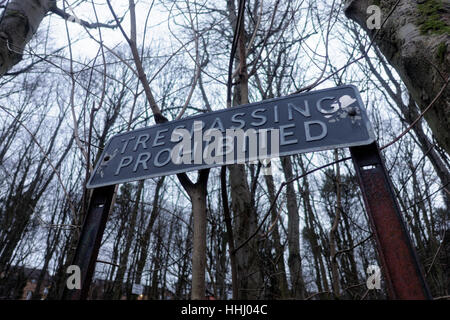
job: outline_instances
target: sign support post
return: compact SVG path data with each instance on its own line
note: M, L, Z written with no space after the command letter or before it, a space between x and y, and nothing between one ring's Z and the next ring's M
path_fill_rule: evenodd
M62 300L86 300L88 296L90 286L95 269L95 266L102 238L109 213L115 188L115 184L106 187L94 188L87 213L83 225L72 264L80 268L81 286L80 290L74 289L68 289L66 284L62 296Z
M415 300L431 299L431 295L415 251L408 234L395 197L390 179L388 175L377 144L374 142L368 145L349 148L362 192L369 219L377 244L377 248L385 279L386 285L390 299Z

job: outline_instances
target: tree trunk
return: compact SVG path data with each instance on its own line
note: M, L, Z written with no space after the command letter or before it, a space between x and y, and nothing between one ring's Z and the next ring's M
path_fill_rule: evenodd
M245 166L241 164L237 164L228 166L231 192L231 206L235 217L236 241L236 246L244 242L257 229L257 220L256 211L253 205L251 192L248 184ZM238 299L259 299L262 282L260 268L259 269L258 241L254 238L236 252L236 257L238 280ZM235 64L239 66L239 85L234 87L233 106L239 105L248 104L248 79L245 44L246 44L244 20L239 31L238 48L239 57L235 59ZM235 13L234 1L228 0L228 6L232 26L236 26L237 20Z
M318 242L319 237L315 229L315 216L311 201L310 188L308 178L306 175L303 179L303 183L300 187L300 182L298 181L299 185L299 189L303 200L305 213L306 217L305 219L306 229L306 236L310 244L314 259L315 266L317 278L316 282L317 286L319 292L323 291L328 292L330 291L328 283L328 279L326 273L325 267L322 256L322 248ZM302 171L302 174L306 172L304 164L301 156L298 157L298 162Z
M248 239L251 234L256 230L257 224L257 220L255 211L251 204L251 193L246 178L246 174L244 165L230 165L228 167L230 174L229 176L232 202L231 207L234 214L236 237L236 244L239 245ZM261 286L261 275L259 267L258 246L258 240L254 238L236 252L236 256L238 280L238 299L258 299Z
M223 205L224 219L226 227L226 231L230 258L230 263L232 279L232 299L238 299L239 294L238 285L239 284L237 270L237 264L235 250L235 243L231 215L228 202L228 198L226 184L226 168L224 165L221 169L221 196Z
M429 105L438 94L446 81L450 73L449 36L450 1L446 0L436 0L420 1L400 0L393 11L397 0L374 1L370 0L346 0L345 14L360 25L374 41L389 62L397 71L414 99L422 111ZM440 146L450 155L450 89L448 85L440 97L425 115L427 121ZM385 20L390 12L393 12L379 30L375 29L369 30L366 23L369 16L366 12L368 5L380 4L382 13L381 21Z
M276 266L276 272L277 282L280 294L280 299L286 299L289 297L288 286L286 276L286 271L284 257L284 249L281 244L280 235L278 228L278 222L273 227L273 244L275 248L275 252L277 261ZM275 186L272 175L264 175L268 191L270 204L275 201ZM271 213L271 218L274 222L277 218L277 206L275 205Z
M119 267L117 273L115 280L116 288L114 293L114 297L116 300L120 300L124 291L124 283L123 283L127 269L128 264L127 264L129 256L132 243L135 235L135 231L136 221L142 193L144 185L144 180L141 180L138 185L138 188L136 192L136 196L134 205L131 214L129 222L127 221L126 239L124 244L125 248L120 257Z
M22 59L22 55L25 47L32 37L38 28L41 22L52 6L55 6L55 0L13 0L8 3L2 17L0 27L0 76L3 75Z
M303 299L305 296L305 289L302 271L300 251L299 219L298 206L295 192L293 184L290 183L286 185L286 192L288 216L288 230L287 234L288 238L288 245L289 251L288 264L290 272L293 298L298 299ZM281 160L285 178L287 181L293 177L292 163L290 157L282 157Z
M373 63L369 56L365 56L366 61L371 71L381 84L386 92L395 103L398 109L397 111L393 105L389 104L395 112L399 112L403 117L406 124L411 125L419 116L419 111L414 100L410 94L408 104L403 102L400 82L396 80L396 79L391 72L389 67L385 62L380 52L377 48L375 52L384 70L389 78L389 82L385 80ZM422 151L429 159L437 175L441 181L441 185L446 185L450 180L450 172L434 147L428 136L427 137L422 124L420 121L414 125L412 129L417 136L418 144ZM448 211L450 208L450 196L444 190L443 195ZM390 85L392 82L396 90L396 92ZM359 39L357 43L361 43ZM357 32L352 29L352 31Z
M159 225L159 228L156 236L157 240L156 248L155 253L153 257L154 262L152 275L151 280L151 285L149 295L149 299L154 300L158 300L158 290L159 276L161 265L161 258L162 236L163 236L161 231L162 225Z
M193 240L192 265L192 291L191 298L194 300L204 300L206 296L205 276L206 260L206 183L205 186L198 185L192 190L189 193L192 203L192 207L194 223Z
M206 200L208 179L210 170L208 169L204 169L199 171L197 183L193 184L185 173L179 174L177 175L178 179L183 187L187 192L191 200L194 224L193 233L192 269L192 286L191 299L196 300L204 300L206 297L206 288L205 284L206 266Z
M340 286L338 264L336 255L337 251L337 241L336 237L338 234L337 228L338 229L341 211L341 207L340 182L340 172L339 163L336 163L336 182L335 180L336 188L336 208L335 217L333 222L332 227L329 233L330 251L331 268L333 293L337 299L340 295ZM338 158L338 152L336 148L335 153L335 160L339 159Z
M155 190L154 197L152 204L152 212L151 210L149 221L146 227L140 243L139 252L137 263L136 272L135 283L140 285L142 278L142 274L147 260L151 234L154 224L160 212L159 207L159 203L160 191L163 185L165 176L158 180Z

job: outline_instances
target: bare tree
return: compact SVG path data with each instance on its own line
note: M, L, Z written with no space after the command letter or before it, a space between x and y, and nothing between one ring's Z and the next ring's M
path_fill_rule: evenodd
M375 4L375 1L363 0L365 1L347 1L345 11L347 16L358 23L368 34L389 62L398 72L411 95L423 112L439 93L442 87L446 87L432 108L424 115L428 123L440 145L450 154L450 138L448 134L450 126L450 90L447 85L449 75L450 57L448 49L449 43L448 35L449 31L448 22L450 11L447 1L434 0L414 2L399 0L384 1L380 7L382 15L381 19L382 23L379 29L369 29L367 22L369 16L367 12L369 5Z

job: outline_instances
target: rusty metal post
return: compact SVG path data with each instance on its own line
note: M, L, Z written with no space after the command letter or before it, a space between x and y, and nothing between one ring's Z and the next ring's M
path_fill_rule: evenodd
M375 142L369 145L349 148L362 191L363 196L370 222L377 244L379 257L388 291L389 297L395 299L419 300L432 298L415 251L403 221L393 190L390 179L388 175L377 144Z
M86 300L88 295L90 286L95 269L95 265L97 258L113 197L115 186L113 185L94 189L91 198L88 210L83 225L73 261L71 265L76 265L80 267L81 275L81 290L74 289L70 290L65 286L62 296L62 300Z

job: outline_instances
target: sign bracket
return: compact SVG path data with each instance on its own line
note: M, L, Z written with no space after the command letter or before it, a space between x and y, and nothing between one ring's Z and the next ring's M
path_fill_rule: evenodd
M368 145L353 147L349 148L361 189L369 219L376 240L379 257L381 264L389 297L393 299L420 300L432 298L415 251L402 218L392 185L380 153L378 143L374 142Z

